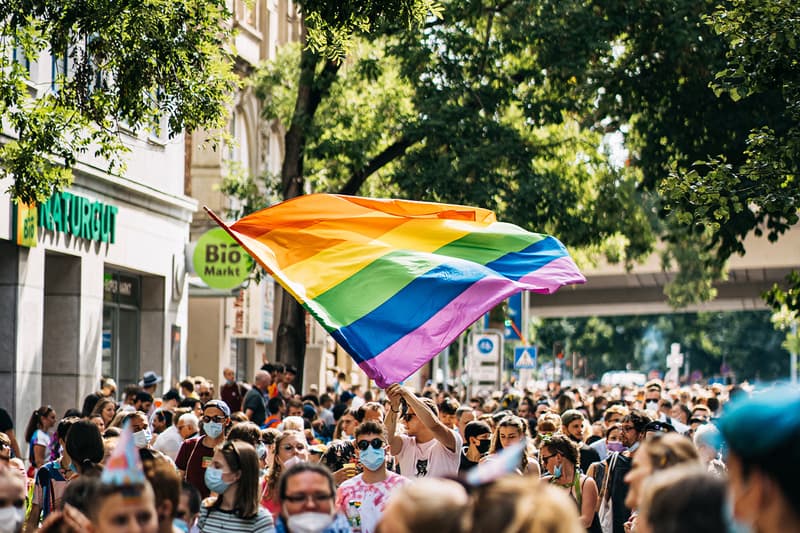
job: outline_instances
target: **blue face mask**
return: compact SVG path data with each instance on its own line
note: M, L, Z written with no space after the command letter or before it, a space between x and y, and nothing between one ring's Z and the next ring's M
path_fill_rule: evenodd
M222 470L212 467L208 467L205 472L204 479L207 488L211 491L221 495L228 489L231 484L222 480L223 474Z
M562 476L562 467L561 465L557 465L554 469L553 475L553 479L560 479Z
M384 448L376 449L371 446L367 450L359 451L359 460L365 468L371 471L376 471L382 466L386 458L386 453Z
M207 422L209 423L204 423L203 428L205 432L210 438L214 439L218 437L222 434L223 428L223 424L219 422Z
M176 519L173 519L173 526L179 530L184 533L188 533L189 531L189 525L183 520L178 518L174 518Z

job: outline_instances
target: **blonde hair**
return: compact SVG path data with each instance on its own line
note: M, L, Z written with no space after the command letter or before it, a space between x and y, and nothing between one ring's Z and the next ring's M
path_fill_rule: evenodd
M461 518L467 509L468 499L466 492L461 485L454 481L444 479L422 478L399 487L393 492L387 507L399 507L397 515L403 517L402 529L407 532L428 531L434 531L438 533L460 533L461 529Z
M566 493L536 479L531 477L508 476L499 479L495 483L482 487L473 497L472 512L467 516L464 530L474 533L586 533L581 525L575 503Z
M690 464L694 463L699 464L699 456L696 448L691 439L676 433L650 433L638 453L642 453L647 455L654 471L662 470L675 465L685 463Z

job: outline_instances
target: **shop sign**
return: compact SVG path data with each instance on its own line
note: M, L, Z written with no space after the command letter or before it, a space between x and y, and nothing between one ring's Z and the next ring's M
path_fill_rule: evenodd
M225 290L236 288L249 276L253 265L253 260L229 234L223 228L214 228L203 234L198 241L193 254L193 263L194 269L198 276L211 288Z
M38 226L49 231L54 231L93 241L115 243L116 229L116 216L118 212L118 207L98 201L93 201L82 196L64 191L54 193L45 203L38 205Z
M19 246L35 247L38 241L37 222L37 208L35 204L27 204L19 202L15 204L16 216L15 220L16 228L16 241Z

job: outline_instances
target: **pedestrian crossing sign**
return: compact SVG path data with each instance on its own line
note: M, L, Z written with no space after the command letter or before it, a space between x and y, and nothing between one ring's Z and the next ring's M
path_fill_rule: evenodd
M537 348L534 346L522 346L520 347L516 347L514 353L514 369L536 369L537 353Z

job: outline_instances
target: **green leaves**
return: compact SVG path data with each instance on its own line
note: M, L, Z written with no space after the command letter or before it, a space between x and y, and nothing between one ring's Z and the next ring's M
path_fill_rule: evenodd
M17 68L3 68L0 74L0 109L15 127L18 139L0 147L1 170L15 179L12 194L25 202L46 199L55 187L63 187L69 180L71 166L90 144L97 146L96 154L107 159L110 171L119 171L124 148L118 124L122 123L134 135L146 132L171 136L203 127L213 130L225 126L230 95L239 83L228 48L231 34L224 23L230 15L223 0L161 0L109 2L105 0L61 1L42 0L33 4L19 0L8 0L9 15L1 27L4 59L11 57L8 48L13 41L19 43L27 57L42 61L57 61L60 69L66 68L66 73L53 81L54 93L45 92L52 80L34 80L40 90L31 92L27 80L28 73ZM160 132L162 122L167 130Z
M358 38L405 30L430 18L441 18L442 6L436 0L301 0L300 4L307 33L307 45L311 50L327 59L340 62L350 53Z

